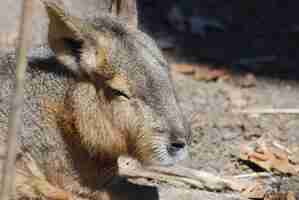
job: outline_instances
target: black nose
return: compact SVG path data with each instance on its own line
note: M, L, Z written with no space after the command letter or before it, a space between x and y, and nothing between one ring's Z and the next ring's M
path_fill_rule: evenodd
M185 147L186 144L183 142L173 142L175 143L171 143L171 148L177 149L181 149Z
M181 141L176 141L178 142L172 142L169 147L169 149L168 149L170 154L175 154L186 146L186 143Z

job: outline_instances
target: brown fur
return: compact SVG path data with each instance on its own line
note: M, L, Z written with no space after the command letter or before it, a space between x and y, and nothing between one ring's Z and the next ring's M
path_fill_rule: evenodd
M127 152L126 136L118 130L108 121L109 117L108 111L110 106L108 100L99 100L106 98L99 94L103 91L96 91L96 88L92 84L85 82L76 85L70 95L66 100L66 105L62 113L64 124L62 124L63 128L69 128L65 132L72 135L71 137L77 138L88 151L94 156L95 154L103 160L111 159L116 160L119 155ZM101 109L102 105L106 109ZM73 128L70 131L70 126ZM103 115L107 115L104 118Z

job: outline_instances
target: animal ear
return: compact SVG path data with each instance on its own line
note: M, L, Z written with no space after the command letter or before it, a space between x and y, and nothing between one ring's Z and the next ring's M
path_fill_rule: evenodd
M138 16L137 5L136 0L112 0L112 4L111 11L112 15L113 15L120 18L126 23L130 26L137 28L138 24Z
M111 36L109 37L103 33L96 31L93 25L90 24L72 16L65 12L63 8L59 7L55 2L44 1L45 6L49 17L49 26L48 39L50 48L54 51L58 60L68 68L77 74L82 76L87 75L92 80L102 80L111 88L120 90L122 92L127 92L125 86L124 88L123 83L127 83L127 81L114 66L112 66L107 62L108 49L110 49L112 44L112 40Z
M82 21L79 19L69 15L64 9L60 7L54 2L44 1L45 6L49 17L49 23L48 40L50 48L55 52L57 59L74 72L80 74L90 74L95 70L97 66L102 64L105 59L105 54L98 45L100 40L104 41L99 34L92 25Z

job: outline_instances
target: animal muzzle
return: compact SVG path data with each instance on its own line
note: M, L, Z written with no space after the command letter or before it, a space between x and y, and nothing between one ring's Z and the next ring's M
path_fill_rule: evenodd
M175 141L163 143L160 143L160 144L154 153L154 160L150 164L167 166L172 165L179 161L183 160L188 157L188 150L187 143L183 140L179 140Z
M167 151L169 155L173 158L173 161L174 163L181 160L185 159L188 155L187 147L187 143L186 142L182 140L177 140L179 141L171 142L167 147Z

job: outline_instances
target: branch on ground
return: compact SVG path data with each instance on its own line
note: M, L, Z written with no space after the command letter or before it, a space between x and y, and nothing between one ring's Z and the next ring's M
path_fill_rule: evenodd
M180 166L163 167L159 166L146 167L142 167L138 162L130 158L124 157L119 158L119 174L122 176L127 177L131 179L149 179L154 180L159 182L163 182L177 187L188 188L192 188L210 191L225 192L237 192L247 198L253 198L262 199L266 193L272 190L273 183L277 182L277 179L269 173L257 173L239 176L222 177L214 175L205 171L197 170Z

